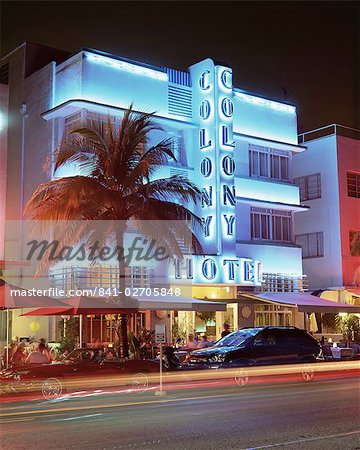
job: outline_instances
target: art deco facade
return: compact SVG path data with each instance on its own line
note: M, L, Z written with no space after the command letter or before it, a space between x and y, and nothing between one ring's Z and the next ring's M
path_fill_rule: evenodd
M194 64L185 71L151 66L94 50L83 50L72 56L53 50L28 44L24 44L4 58L2 68L3 96L9 116L7 135L7 166L6 219L19 219L22 208L37 185L51 178L65 176L78 171L77 167L66 167L53 174L51 153L58 145L63 135L88 119L106 121L109 114L114 124L120 122L124 111L131 103L137 111L154 111L162 130L152 133L149 145L170 137L177 160L159 168L155 176L164 177L179 173L192 180L202 189L203 197L198 213L202 216L204 225L202 241L206 257L196 257L191 272L192 296L200 298L220 298L228 301L228 314L218 313L213 335L218 334L225 319L234 327L258 324L303 324L303 316L295 309L276 303L236 302L244 294L257 291L296 292L303 289L301 246L295 242L294 216L308 209L300 203L298 186L293 183L293 157L305 151L306 147L298 144L296 107L246 92L235 86L231 67L209 59ZM55 283L74 281L77 269L73 268L52 275ZM141 267L132 267L133 283L146 283L147 272ZM85 287L100 282L94 271L76 279ZM151 326L163 315L151 313L144 316L144 324ZM181 277L190 277L185 265L180 272ZM111 267L102 267L101 272L111 274ZM6 241L5 250L11 248L11 241ZM240 85L242 78L234 76Z

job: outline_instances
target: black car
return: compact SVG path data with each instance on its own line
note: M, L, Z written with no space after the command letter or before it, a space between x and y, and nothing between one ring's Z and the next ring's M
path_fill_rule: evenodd
M102 387L112 385L126 385L138 390L145 390L148 386L148 374L159 372L159 360L144 360L120 359L114 356L108 360L102 349L83 348L74 350L63 361L56 361L51 364L28 364L7 369L0 372L0 380L3 391L26 392L41 391L45 398L50 399L59 397L65 389L74 388Z
M218 341L212 346L208 348L193 351L189 356L187 362L188 366L194 368L219 368L253 366L276 364L284 364L307 363L318 362L322 360L322 354L320 344L307 331L299 329L295 327L280 327L269 326L265 327L245 328L233 332Z

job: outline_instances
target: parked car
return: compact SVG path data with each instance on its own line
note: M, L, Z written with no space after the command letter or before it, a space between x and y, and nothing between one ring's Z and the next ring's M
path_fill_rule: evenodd
M112 382L118 385L122 383L140 391L145 390L148 386L148 375L159 371L159 360L138 360L113 358L107 360L102 349L85 348L83 349L76 349L72 352L62 361L56 361L51 364L29 364L10 368L0 372L0 380L3 390L16 392L33 391L41 391L46 399L58 398L68 386L76 386L81 389L82 385L101 386L106 382L107 386Z
M307 331L299 329L295 327L276 327L268 326L266 327L244 328L233 332L218 341L212 346L208 348L196 350L190 353L185 364L190 368L194 369L207 368L226 368L237 367L241 368L254 366L305 363L310 363L323 361L322 351L319 343ZM239 374L238 384L246 384L248 378L245 371L240 369ZM313 371L310 370L303 374L304 380L309 380L313 378Z

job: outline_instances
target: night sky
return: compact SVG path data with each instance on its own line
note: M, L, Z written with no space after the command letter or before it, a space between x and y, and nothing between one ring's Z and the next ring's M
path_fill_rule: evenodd
M305 131L335 122L360 129L359 111L360 51L359 2L190 2L135 2L99 2L47 1L37 2L3 1L1 8L1 55L6 54L25 40L73 52L85 47L95 48L122 56L160 66L167 66L183 70L190 65L207 57L211 57L233 67L234 83L237 87L275 99L284 100L283 87L290 93L286 100L298 107L299 131Z

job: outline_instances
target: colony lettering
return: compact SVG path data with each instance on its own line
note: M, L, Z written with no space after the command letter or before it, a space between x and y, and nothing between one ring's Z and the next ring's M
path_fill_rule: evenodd
M199 117L200 121L199 134L199 146L201 157L199 164L200 173L204 181L202 191L202 213L203 231L205 243L212 244L208 253L220 254L230 251L234 252L235 238L235 212L236 200L234 180L235 165L233 155L235 143L232 139L232 118L234 111L234 107L232 99L232 74L231 69L220 66L201 71L198 81L198 87L200 94Z
M259 284L261 270L259 262L248 258L239 258L236 254L236 218L235 161L234 157L235 143L233 139L233 121L234 111L232 77L232 72L230 68L220 65L215 65L211 59L207 59L190 67L191 76L193 83L193 115L198 125L198 150L195 154L195 167L196 181L202 188L202 201L198 213L202 220L203 226L201 240L205 256L193 256L175 263L174 277L178 280L191 280L193 284L219 284L223 283L238 284Z

